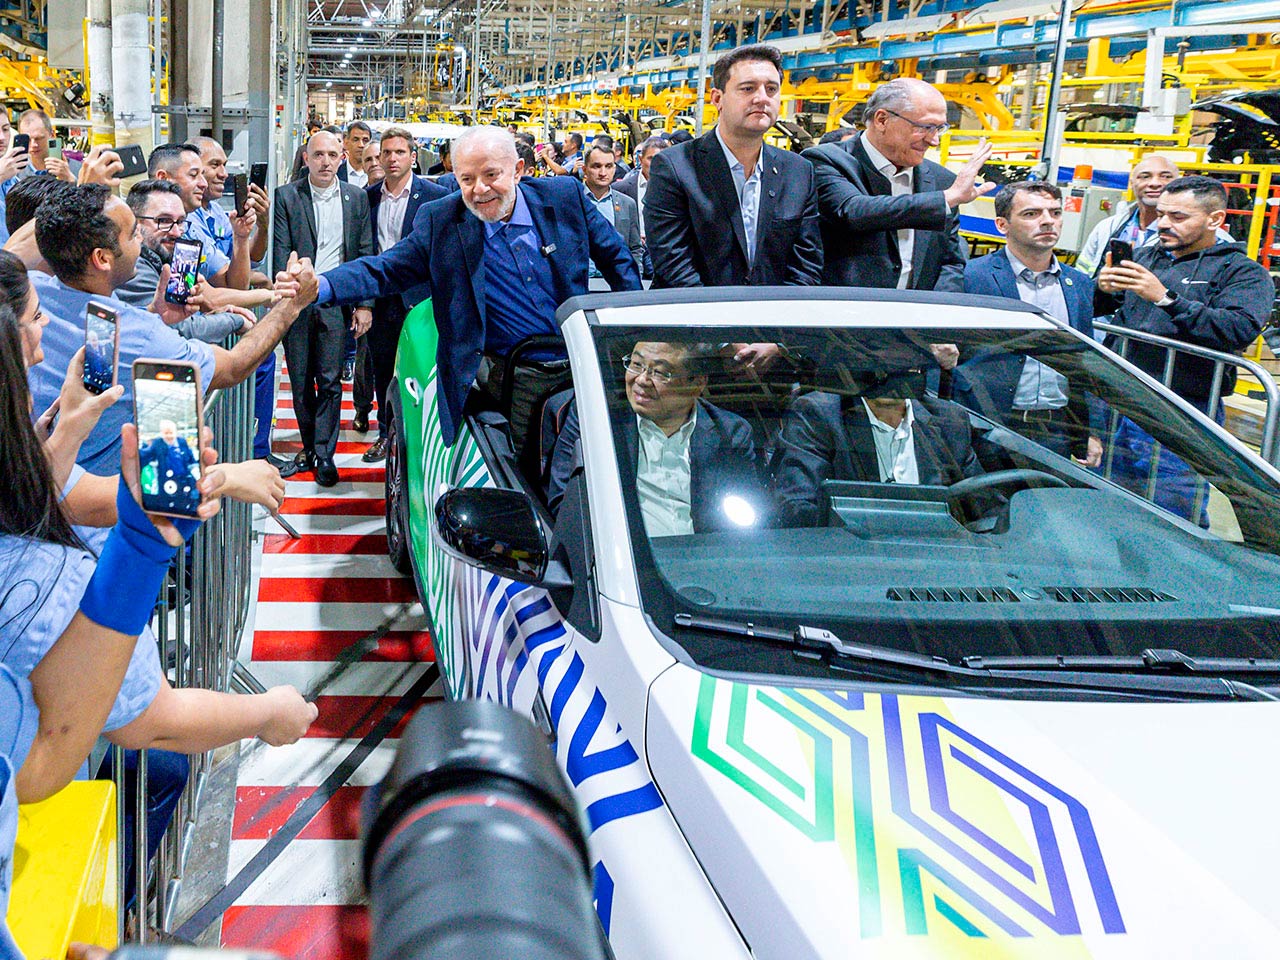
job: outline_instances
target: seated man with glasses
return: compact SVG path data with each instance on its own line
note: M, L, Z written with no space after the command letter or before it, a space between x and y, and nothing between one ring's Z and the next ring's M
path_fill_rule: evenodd
M113 292L121 301L148 310L156 296L162 270L171 261L175 241L183 236L186 225L186 213L180 189L173 181L151 179L138 182L130 190L127 201L137 221L141 244L134 277ZM186 339L218 344L230 334L243 332L247 320L252 327L252 315L243 310L239 312L195 313L175 325L175 330Z
M966 246L959 237L959 206L994 190L997 184L976 184L978 173L992 150L982 139L969 162L956 174L924 157L948 129L946 102L937 89L920 79L902 78L880 85L865 103L863 132L853 138L808 149L802 154L813 163L824 251L823 284L923 290L933 290L944 273L961 273L967 258Z
M708 374L722 368L719 345L669 342L639 342L623 360L626 396L631 411L624 432L628 449L624 454L634 464L640 508L647 533L651 538L762 526L767 518L767 499L758 469L752 429L744 419L700 399L708 383ZM552 454L549 501L554 512L580 456L578 451L579 427L576 407L569 412Z

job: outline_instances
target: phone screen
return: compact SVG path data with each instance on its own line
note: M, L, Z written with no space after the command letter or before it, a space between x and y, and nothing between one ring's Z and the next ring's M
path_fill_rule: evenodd
M111 388L116 382L117 351L118 347L116 311L105 305L91 301L86 308L83 384L87 390L95 394L100 394Z
M174 251L170 265L170 275L165 294L166 301L178 304L185 304L197 281L202 245L197 241L180 239L175 242Z
M199 374L194 365L137 360L134 365L135 422L138 430L141 506L149 512L182 516L196 516L202 496L197 485L201 475L200 448L201 419Z

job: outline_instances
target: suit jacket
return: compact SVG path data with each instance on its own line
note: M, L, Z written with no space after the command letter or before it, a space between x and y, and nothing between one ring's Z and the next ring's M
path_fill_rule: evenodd
M860 398L825 392L812 392L795 399L783 425L774 477L775 497L783 526L814 526L822 515L822 483L827 480L880 482L879 467L871 424ZM948 485L983 471L973 450L968 416L962 408L945 400L914 400L912 437L921 485Z
M437 185L442 187L448 192L458 192L460 188L455 175L451 172L447 172L438 176L435 181Z
M696 533L740 529L718 509L725 496L732 493L744 498L756 508L760 526L768 520L769 500L759 471L751 426L743 418L698 399L697 416L689 446L691 519ZM580 431L575 402L571 407L556 442L552 456L548 501L556 509L568 480L580 459L577 449ZM635 415L628 409L623 429L629 463L635 468L639 454L639 432Z
M952 399L1001 423L1009 416L1025 361L1023 354L992 348L978 351L956 367L953 372ZM962 280L964 293L989 295L1019 300L1016 277L1005 250L1001 249L965 264ZM1059 282L1067 307L1070 326L1093 339L1093 313L1094 283L1088 276L1068 265L1060 264ZM1077 418L1100 421L1101 410L1090 411L1087 399L1083 396L1072 396L1068 402L1076 405ZM939 286L954 289L957 282L949 278Z
M309 177L278 187L274 195L273 214L274 230L272 252L273 272L285 270L291 251L314 261L317 249L316 222ZM343 262L349 262L373 253L373 233L367 198L364 190L339 182L344 214ZM351 301L360 306L373 307L373 295Z
M613 185L613 190L623 194L638 203L638 182L640 175L640 169L638 165Z
M821 282L823 258L812 167L795 155L764 143L760 159L761 178L754 265L748 265L746 236L737 191L715 130L697 139L659 152L652 157L644 211L646 240L654 268L654 287L773 285L815 285Z
M814 166L824 254L823 283L827 285L896 288L902 263L897 241L898 229L915 230L910 289L933 290L944 273L961 271L967 259L967 250L959 235L959 212L948 208L943 193L955 180L953 173L927 159L915 169L913 194L893 197L889 180L873 167L860 134L846 141L809 148L803 154Z
M448 195L449 191L424 177L412 175L410 194L398 239L402 238L412 231L418 209L424 204ZM403 319L408 310L429 296L429 292L418 288L397 296L377 298L374 308L374 322L387 318ZM378 214L382 196L382 182L365 188L369 205L375 253L382 253L378 238Z
M428 285L439 335L437 364L441 395L440 420L446 445L454 443L467 393L478 371L485 341L485 234L482 222L467 210L459 192L420 206L410 234L388 251L345 264L326 274L334 303L349 303L403 292L420 285ZM614 290L641 290L640 278L630 253L612 226L586 203L581 183L570 178L522 178L519 183L550 266L558 303L588 291L588 259L593 261Z
M643 263L644 245L641 239L637 202L614 189L611 190L614 214L614 227L627 246L638 268Z

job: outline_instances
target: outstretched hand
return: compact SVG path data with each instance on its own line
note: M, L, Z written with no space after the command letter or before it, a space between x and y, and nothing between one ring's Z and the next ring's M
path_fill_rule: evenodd
M968 162L957 172L953 184L944 191L948 206L953 209L997 190L1000 185L994 182L979 183L978 180L983 166L989 158L992 151L992 144L984 138L979 140L978 145Z

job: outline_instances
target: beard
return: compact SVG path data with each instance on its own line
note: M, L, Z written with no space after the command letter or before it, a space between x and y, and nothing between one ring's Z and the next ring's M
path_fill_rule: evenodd
M514 188L512 193L495 203L487 203L484 207L478 208L464 198L464 204L470 212L483 222L496 223L501 221L510 215L514 208L516 199Z

